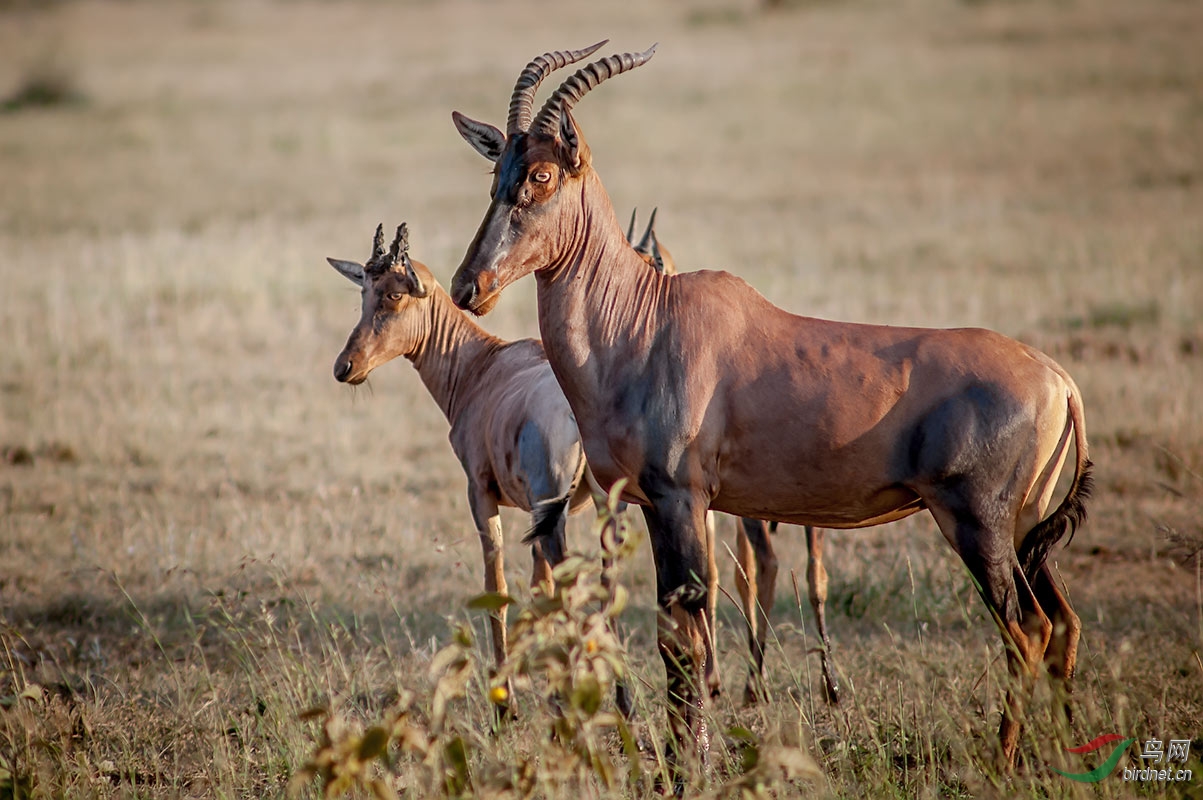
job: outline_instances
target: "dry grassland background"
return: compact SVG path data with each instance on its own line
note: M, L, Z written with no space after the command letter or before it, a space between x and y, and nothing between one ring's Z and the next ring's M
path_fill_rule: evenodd
M659 206L659 234L683 268L728 268L794 313L875 323L990 327L1046 349L1073 374L1084 392L1097 487L1088 525L1052 557L1084 622L1075 728L1059 733L1041 705L1027 729L1017 778L1000 784L989 765L1000 711L1001 643L963 571L926 514L876 529L830 534L831 626L848 700L840 711L822 705L809 611L799 612L787 572L797 568L805 596L802 531L786 527L776 539L782 562L767 709L741 709L745 648L736 607L724 600L718 641L728 692L714 710L720 724L799 734L828 777L810 789L829 796L1127 796L1138 789L1115 778L1083 788L1048 770L1086 771L1094 762L1061 751L1103 733L1193 740L1194 791L1203 787L1203 586L1197 553L1203 530L1203 12L1187 0L789 2L771 11L748 2L131 2L0 3L0 239L0 753L0 796L276 796L309 752L315 729L296 714L331 699L370 719L399 685L421 689L428 661L481 583L480 553L444 420L405 361L384 366L357 392L334 382L330 366L359 314L359 294L323 257L365 258L374 226L409 221L413 251L446 285L488 203L488 166L453 131L451 109L501 125L515 75L534 54L611 38L614 51L661 45L650 64L591 93L576 112L620 217ZM646 544L624 577L634 596L625 627L648 715L658 714L663 676L654 648L654 582ZM505 338L536 335L533 280L512 286L484 325ZM509 578L521 593L530 559L518 541L527 519L507 514ZM572 545L594 550L589 518L575 518Z

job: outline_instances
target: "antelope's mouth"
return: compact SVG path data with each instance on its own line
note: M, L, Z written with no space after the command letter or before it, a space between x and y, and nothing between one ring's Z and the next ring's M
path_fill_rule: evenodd
M363 369L356 371L354 360L349 358L341 358L335 362L333 373L335 378L338 382L356 386L362 384L367 378L371 371L370 369Z
M501 291L496 291L485 295L476 297L474 302L468 309L474 316L482 316L488 314L497 304L501 296Z
M462 267L453 280L452 298L456 306L477 316L482 316L490 312L498 302L502 288L496 270L491 269L482 271L472 278L464 274Z

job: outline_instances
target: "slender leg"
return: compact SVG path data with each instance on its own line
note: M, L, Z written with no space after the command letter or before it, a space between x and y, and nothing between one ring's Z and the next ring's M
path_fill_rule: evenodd
M1007 691L999 732L1003 767L1013 768L1017 751L1023 711L1035 675L1052 637L1053 625L1041 608L1019 566L1013 543L1013 523L985 525L967 511L955 516L933 505L932 511L942 531L953 544L978 584L984 600L1001 629L1011 681Z
M1034 680L1053 635L1053 624L1040 606L1022 571L1016 562L1011 570L1020 609L1020 618L1017 624L1008 621L1007 629L1014 644L1015 657L1008 662L1017 688L1008 692L1007 710L1000 725L1000 737L1005 765L1014 767L1023 712L1032 691Z
M830 704L839 705L839 687L831 662L831 645L826 624L825 607L828 591L827 573L823 564L823 553L824 531L807 525L805 529L808 551L808 566L807 571L808 597L816 618L816 622L822 647L820 653L826 700Z
M717 609L719 577L716 548L715 516L713 511L707 510L705 516L705 524L707 547L707 612L709 623L709 647L712 657L708 658L706 666L706 682L710 697L715 698L721 694L722 688L718 665L716 644L717 626Z
M532 593L539 591L548 597L554 590L552 571L552 567L544 553L542 542L537 541L531 544L532 556L532 572L530 582Z
M746 703L755 703L761 699L767 699L764 664L765 648L769 624L768 616L775 599L775 587L778 571L778 563L770 537L770 531L775 529L777 525L750 518L741 518L738 540L736 582L743 601L745 621L748 627L748 641L752 662L744 697Z
M601 528L600 537L603 559L603 568L601 578L601 583L607 594L611 594L614 583L614 559L613 554L624 544L623 529L618 518L626 513L627 504L621 503L616 512L616 517ZM618 679L615 684L615 702L621 714L629 721L634 718L634 706L633 695L625 679ZM595 507L600 517L605 507L603 502L598 502L599 494L603 494L598 488L595 492ZM608 623L611 632L617 639L616 622L612 618Z
M644 507L657 573L657 588L660 611L658 629L659 650L666 669L672 736L669 759L677 792L683 791L686 773L683 757L688 744L705 762L709 749L709 734L704 716L705 696L702 682L707 660L711 657L708 612L707 553L705 523L706 500L673 487L662 493L649 493L654 505Z
M745 704L754 704L760 699L763 674L763 650L758 647L759 641L758 633L760 628L758 610L756 606L757 586L759 575L756 558L747 531L750 526L760 527L760 521L742 517L737 533L736 562L734 570L734 582L741 599L741 607L746 628L750 659L750 671L744 694Z
M1045 662L1056 689L1060 692L1064 703L1063 708L1067 721L1072 722L1072 712L1069 701L1072 690L1072 680L1076 667L1077 650L1081 627L1080 619L1073 610L1068 600L1057 587L1048 565L1044 564L1035 577L1032 588L1039 606L1048 613L1053 625L1052 637L1045 653Z
M469 501L482 547L484 566L484 587L486 592L507 594L507 586L504 571L504 557L503 536L497 501L485 492L470 490ZM506 659L507 647L506 606L490 613L490 625L495 664L499 667ZM499 704L500 716L505 716L509 710L507 705ZM511 690L507 696L513 696Z

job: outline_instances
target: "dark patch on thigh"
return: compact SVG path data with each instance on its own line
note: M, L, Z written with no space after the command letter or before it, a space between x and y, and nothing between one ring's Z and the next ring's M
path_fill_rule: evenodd
M1015 435L1026 419L1021 406L1010 393L997 385L981 383L971 385L961 392L943 401L921 418L909 439L902 442L903 451L900 455L913 479L930 484L939 484L1002 469L1011 470L1025 446L1024 437Z
M532 506L539 501L559 497L567 492L568 486L561 487L557 482L550 460L550 454L546 438L540 426L534 420L527 420L519 431L517 439L518 462L520 472L517 477L525 484L528 494L527 500Z

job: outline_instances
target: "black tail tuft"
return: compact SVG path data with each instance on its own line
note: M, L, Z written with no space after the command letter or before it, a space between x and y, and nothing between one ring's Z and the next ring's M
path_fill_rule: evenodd
M553 565L562 560L566 548L565 533L565 522L572 493L568 492L563 496L537 502L532 510L532 526L523 539L523 543L530 545L537 543L541 544L544 554Z
M1067 545L1071 542L1075 532L1085 521L1087 515L1085 503L1093 491L1092 463L1087 461L1081 472L1075 479L1065 499L1053 514L1041 522L1026 535L1017 553L1020 565L1028 581L1032 582L1047 558L1048 552L1068 533Z

